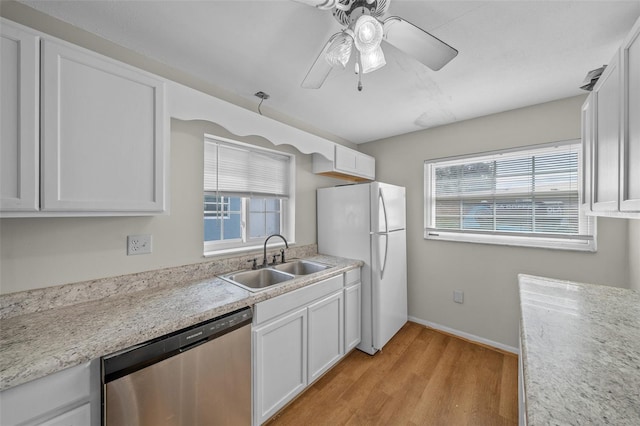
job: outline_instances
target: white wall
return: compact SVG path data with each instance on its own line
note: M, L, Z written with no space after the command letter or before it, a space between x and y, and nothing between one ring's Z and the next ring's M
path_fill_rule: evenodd
M576 138L580 138L580 107L585 98L581 96L502 113L360 145L360 151L376 157L377 179L407 187L407 203L409 310L411 316L512 347L517 347L519 313L517 285L517 273L525 273L564 279L627 287L627 221L616 219L598 219L598 253L589 253L427 240L423 239L423 160ZM465 291L464 304L455 304L451 298L454 288Z
M629 273L629 278L630 288L640 291L640 219L629 219L629 244L628 251Z

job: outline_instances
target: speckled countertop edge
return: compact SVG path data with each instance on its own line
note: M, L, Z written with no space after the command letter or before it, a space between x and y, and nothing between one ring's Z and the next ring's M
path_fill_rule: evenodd
M640 425L640 292L621 288L565 281L527 275L519 275L521 314L520 330L527 422L529 426L548 425Z
M153 288L112 297L3 319L0 331L0 391L129 347L259 302L343 273L349 270L362 266L362 262L330 256L316 255L307 259L333 266L326 270L287 281L260 292L252 293L216 277L178 285Z

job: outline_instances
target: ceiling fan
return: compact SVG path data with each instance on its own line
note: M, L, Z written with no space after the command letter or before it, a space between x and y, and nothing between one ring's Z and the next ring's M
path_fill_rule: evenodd
M388 10L391 0L293 0L325 10L333 9L333 16L345 27L342 31L332 35L311 67L301 85L304 88L317 89L321 87L333 68L344 69L355 49L355 72L359 75L358 90L362 90L361 75L377 70L386 64L381 45L383 41L406 53L433 70L439 70L458 54L457 50L420 28L397 16L392 16L383 20L379 20Z

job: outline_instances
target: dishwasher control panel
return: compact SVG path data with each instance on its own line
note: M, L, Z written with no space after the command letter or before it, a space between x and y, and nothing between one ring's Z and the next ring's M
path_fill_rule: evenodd
M125 349L102 358L102 364L103 384L112 381L157 362L221 336L243 326L251 324L253 315L251 307L247 307L169 334Z

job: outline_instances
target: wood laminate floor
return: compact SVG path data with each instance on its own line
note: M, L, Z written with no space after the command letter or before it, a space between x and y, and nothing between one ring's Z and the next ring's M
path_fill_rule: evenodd
M489 426L518 425L517 373L517 356L488 348L417 324L408 322L380 353L373 357L355 350L269 422L267 426L304 425L428 425L456 426L460 425Z

